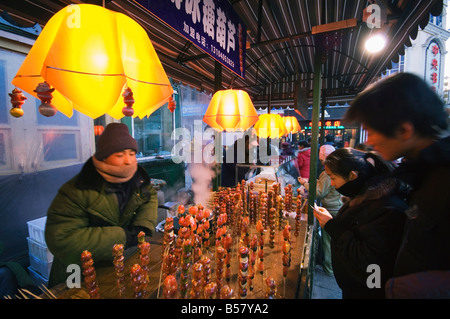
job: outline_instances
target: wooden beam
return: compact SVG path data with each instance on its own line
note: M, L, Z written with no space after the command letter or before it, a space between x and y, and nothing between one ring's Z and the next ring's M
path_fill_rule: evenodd
M356 18L345 20L316 26L314 26L312 28L311 34L315 34L329 32L343 29L356 27L358 22Z

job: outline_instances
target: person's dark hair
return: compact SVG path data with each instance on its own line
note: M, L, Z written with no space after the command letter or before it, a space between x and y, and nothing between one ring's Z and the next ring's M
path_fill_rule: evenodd
M358 143L354 148L358 150L359 150L366 152L371 151L373 150L373 146L372 148L371 146L364 143Z
M298 146L310 147L310 145L306 140L302 140L298 142Z
M324 163L332 173L347 179L352 171L358 172L358 177L364 179L365 179L375 173L378 174L387 174L393 171L394 167L392 163L385 161L381 156L374 152L365 152L357 150L353 148L341 148L328 155ZM374 162L372 163L368 162L370 158Z
M359 122L389 137L393 137L400 124L407 122L411 123L414 127L417 133L426 137L437 137L448 127L447 120L448 116L445 111L443 102L439 97L423 79L411 73L399 73L384 79L369 87L358 95L351 104L344 117L344 120L350 122Z

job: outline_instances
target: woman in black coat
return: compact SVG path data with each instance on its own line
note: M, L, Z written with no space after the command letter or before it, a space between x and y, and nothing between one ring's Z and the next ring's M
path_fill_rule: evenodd
M323 229L331 235L331 250L333 271L337 282L342 290L343 298L385 298L384 287L387 280L392 276L395 260L401 241L407 206L403 198L403 188L399 181L391 176L393 167L374 153L367 153L348 148L343 148L337 150L329 155L324 163L326 173L330 176L331 183L342 195L349 197L334 219L323 207L316 208L314 213Z

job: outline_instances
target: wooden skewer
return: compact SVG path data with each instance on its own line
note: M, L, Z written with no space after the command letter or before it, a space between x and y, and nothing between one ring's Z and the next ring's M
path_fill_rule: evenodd
M42 299L42 298L34 294L28 290L23 288L21 290L31 296L36 299Z
M43 293L51 299L57 299L57 297L46 287L42 284L38 287L43 291Z

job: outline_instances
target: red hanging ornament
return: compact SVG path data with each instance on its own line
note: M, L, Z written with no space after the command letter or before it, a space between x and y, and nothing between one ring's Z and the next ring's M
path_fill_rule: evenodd
M50 85L46 82L41 82L43 83L39 83L34 92L36 92L38 97L41 101L41 106L40 104L38 108L40 113L41 114L47 117L50 117L55 115L57 111L56 107L51 104L52 97L53 99L52 92L56 89L54 88L50 88Z
M126 116L133 116L134 112L134 110L132 107L135 101L133 97L133 93L131 89L127 87L122 95L124 98L124 103L127 105L122 109L122 113Z
M94 128L94 132L95 136L99 136L103 133L104 129L104 126L100 125L95 125Z
M15 117L19 118L19 117L23 116L24 112L22 108L22 106L25 102L23 101L27 99L28 98L23 95L21 90L20 90L16 88L12 90L12 92L8 94L11 98L12 109L10 110L10 114Z
M168 105L168 109L173 113L176 108L176 104L172 96L169 99Z

